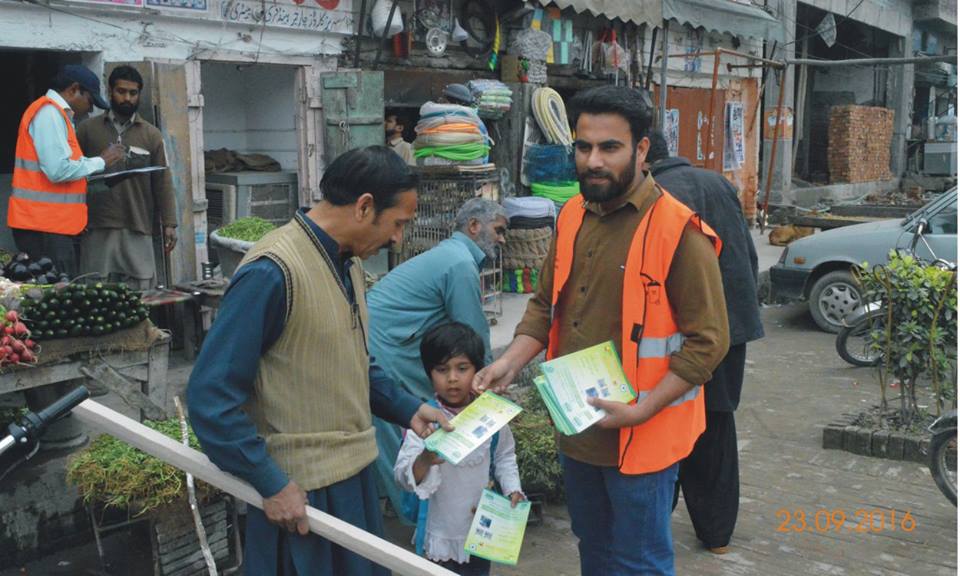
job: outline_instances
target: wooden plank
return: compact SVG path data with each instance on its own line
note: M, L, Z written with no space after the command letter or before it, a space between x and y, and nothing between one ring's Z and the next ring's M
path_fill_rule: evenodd
M258 508L262 508L262 498L252 486L241 480L220 470L202 453L183 446L174 440L92 400L86 400L73 410L73 414L84 423L93 426L206 482ZM364 531L346 522L311 507L306 507L310 531L402 575L417 576L455 576L451 572L398 546Z

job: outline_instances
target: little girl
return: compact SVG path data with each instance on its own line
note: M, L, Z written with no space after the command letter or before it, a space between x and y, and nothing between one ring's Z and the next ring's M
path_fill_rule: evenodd
M415 434L406 434L395 465L395 478L402 488L415 493L421 500L429 500L422 552L428 559L462 576L484 576L489 574L491 562L465 553L464 546L475 511L483 490L491 479L491 457L493 461L493 475L514 506L523 499L515 451L515 440L507 425L493 438L489 439L457 465L443 461L436 454L425 450L424 441ZM472 402L471 385L474 375L484 364L484 346L480 337L466 324L448 323L433 328L424 336L421 345L421 361L434 386L438 405L448 418L452 418Z

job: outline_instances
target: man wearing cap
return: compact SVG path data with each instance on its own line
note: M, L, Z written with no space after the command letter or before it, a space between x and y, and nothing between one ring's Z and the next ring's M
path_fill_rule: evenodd
M81 233L87 225L86 178L121 160L124 155L124 147L116 143L110 145L97 157L84 157L74 131L74 123L86 116L94 105L102 109L110 108L100 93L100 81L95 74L83 66L69 65L60 69L47 93L32 103L23 114L19 128L11 195L8 203L7 224L12 230L17 248L35 258L47 256L54 260L56 267L72 276L78 272L74 237Z

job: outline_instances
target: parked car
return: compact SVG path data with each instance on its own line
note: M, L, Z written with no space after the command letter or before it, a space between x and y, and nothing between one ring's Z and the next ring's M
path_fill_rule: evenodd
M782 301L807 301L811 315L818 326L828 332L838 332L845 316L860 306L860 292L851 270L855 266L865 262L871 266L887 262L890 251L894 249L909 249L917 225L922 218L928 223L924 236L933 253L922 242L917 249L917 257L931 261L937 257L956 263L957 253L957 188L955 187L935 198L923 207L904 219L893 219L848 226L825 231L795 241L784 249L778 263L769 270L774 297Z

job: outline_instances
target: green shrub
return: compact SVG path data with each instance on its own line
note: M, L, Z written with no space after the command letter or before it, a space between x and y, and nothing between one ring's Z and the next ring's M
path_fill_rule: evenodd
M887 407L886 392L887 375L891 375L899 381L901 387L900 406L900 422L907 427L918 417L917 386L920 378L930 378L937 414L946 406L956 402L956 383L951 375L956 362L957 330L957 273L927 265L911 256L891 252L889 264L868 269L862 266L857 275L863 289L862 296L865 302L881 301L886 314L881 327L872 331L869 337L873 348L882 352L883 360L880 365L881 407L885 411Z
M525 371L519 380L520 390L515 396L524 410L510 425L517 443L516 452L523 490L529 494L542 494L547 501L562 501L564 497L562 471L559 460L555 437L555 429L550 422L546 407L532 384L532 370L529 374Z

